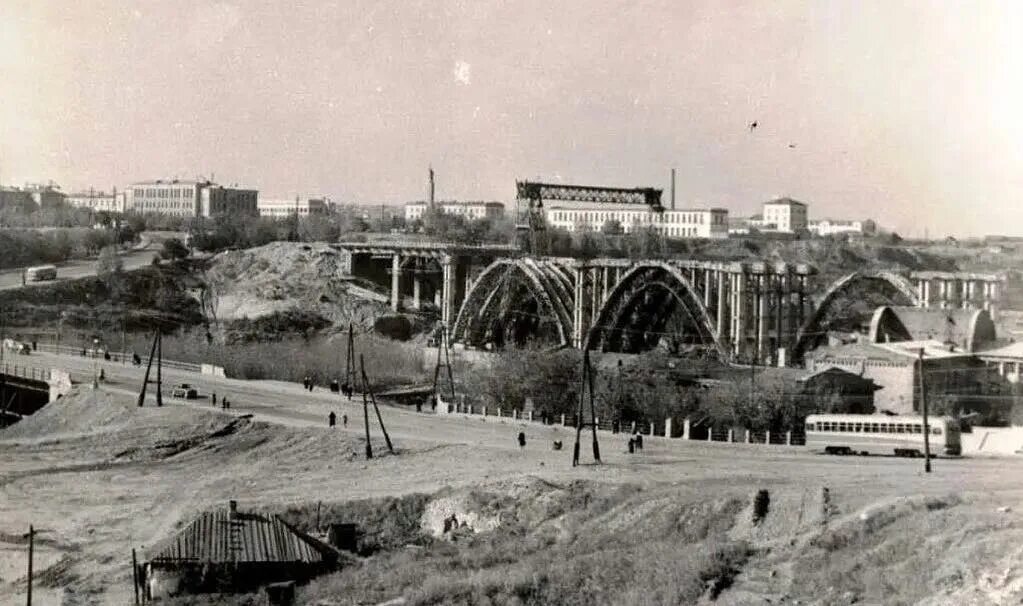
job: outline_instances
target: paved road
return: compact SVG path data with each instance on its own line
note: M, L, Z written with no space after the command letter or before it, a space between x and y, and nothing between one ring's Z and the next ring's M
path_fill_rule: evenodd
M151 263L154 256L160 249L169 232L159 232L152 234L146 234L140 247L124 253L120 256L125 270L131 270L143 267ZM96 274L96 259L78 259L58 264L58 281L92 276ZM22 269L0 270L0 290L22 288ZM51 284L52 282L43 282L29 283L28 286Z

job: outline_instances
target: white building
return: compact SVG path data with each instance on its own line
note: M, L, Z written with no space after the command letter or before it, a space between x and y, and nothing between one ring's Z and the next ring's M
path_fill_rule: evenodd
M442 201L435 204L442 213L462 216L469 220L498 218L503 216L505 211L504 204L497 202L488 202L478 201L466 202ZM405 218L407 222L423 218L429 206L428 202L413 202L405 204Z
M211 216L217 214L233 213L252 215L257 213L258 191L254 190L226 188L208 181L155 180L133 183L126 188L125 210L140 213L157 213L185 217Z
M841 220L823 219L816 221L811 221L807 227L809 232L816 235L823 236L846 234L851 235L871 235L876 233L876 223L872 220Z
M323 198L311 198L303 199L260 199L257 204L260 217L277 218L283 218L293 215L297 215L301 217L312 215L325 215L328 211L328 201Z
M626 205L573 207L559 206L544 207L545 218L548 225L571 232L584 231L600 232L606 224L617 222L625 234L650 227L664 236L674 238L726 238L728 234L728 210L719 208L705 209L653 210L646 206Z
M116 189L111 193L92 190L85 192L74 193L67 195L66 200L67 204L73 207L80 208L87 208L97 212L115 212L120 213L125 211L125 192L118 193Z
M788 198L780 198L763 203L762 224L763 231L775 231L789 233L796 233L806 230L808 226L807 204Z

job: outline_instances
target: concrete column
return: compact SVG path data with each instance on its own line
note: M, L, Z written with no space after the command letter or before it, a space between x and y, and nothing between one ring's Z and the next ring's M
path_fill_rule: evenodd
M746 273L744 272L736 276L736 356L744 355L746 348Z
M765 444L770 444L770 438L771 434L770 430L766 430Z
M767 327L770 320L767 309L768 291L766 283L767 277L763 275L759 275L757 281L757 336L756 353L758 361L764 361L767 342Z
M947 280L941 279L939 282L939 305L942 310L948 307L948 293L949 285Z
M801 329L805 322L806 306L806 276L800 275L798 281L798 318L797 323Z
M513 409L512 414L512 418L517 420L519 417L519 410L517 409Z
M734 441L734 429L729 429L728 432L727 437L727 441L730 443Z
M702 272L704 279L703 288L704 286L704 306L709 311L711 307L711 286L712 272L708 269L704 269Z
M672 438L672 433L673 425L671 417L665 419L665 438Z
M775 345L777 360L781 360L780 353L776 351L785 347L784 332L785 307L784 302L784 293L787 288L788 282L788 278L787 274L780 274L775 277L775 285L773 301L775 306Z
M718 336L722 343L729 332L726 326L726 299L725 274L719 270L715 272L717 282L718 298L716 311Z
M417 311L421 309L421 280L419 274L413 274L413 308Z
M636 423L634 420L631 424L631 428L630 432L631 434L635 434L636 432Z
M918 280L917 285L917 297L921 307L926 307L923 303L925 299L925 290L926 280Z
M482 408L482 416L486 417L487 415L487 408L488 407L484 406Z
M583 345L584 336L583 333L583 307L584 291L583 284L585 273L585 268L576 268L573 270L575 281L573 303L573 333L572 337L575 348L581 348Z
M970 305L970 295L971 287L970 280L966 279L961 281L960 286L960 307L964 309L968 309Z
M601 300L601 304L606 302L610 288L609 287L609 269L606 265L602 269Z
M998 282L989 282L990 296L990 302L988 308L988 310L992 320L997 320L997 311L1000 307L999 300L999 290L1000 286Z
M400 264L401 261L400 254L396 253L392 256L391 305L392 311L398 311L400 307L400 277L401 273Z
M682 439L691 439L691 429L690 420L686 417L683 421L683 428Z
M533 420L534 422L534 411L530 410L529 412L528 410L528 420L532 422Z
M454 282L455 268L453 261L449 258L445 258L442 262L441 311L442 321L445 326L451 326L454 320L452 308L453 304L455 286Z
M561 414L561 425L564 426L566 425L566 416L565 414Z
M791 445L792 443L792 432L790 431L786 431L786 445Z
M599 282L601 275L599 268L594 267L589 270L591 281L590 307L585 324L587 328L593 325L601 304L600 291L600 287Z
M931 290L931 285L929 280L924 280L921 282L922 288L921 305L925 308L930 308Z

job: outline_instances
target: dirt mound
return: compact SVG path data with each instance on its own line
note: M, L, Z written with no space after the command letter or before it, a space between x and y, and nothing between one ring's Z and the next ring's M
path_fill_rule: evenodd
M258 317L296 309L319 314L337 325L353 322L362 326L372 326L373 319L387 309L386 304L369 296L368 291L344 278L339 251L321 243L275 242L261 247L220 253L212 259L205 276L209 291L205 305L207 314L221 321Z
M54 437L58 435L84 435L104 431L108 431L127 426L135 408L124 398L113 397L101 390L96 390L83 386L73 388L66 396L49 403L34 414L5 429L0 432L0 439L8 439Z

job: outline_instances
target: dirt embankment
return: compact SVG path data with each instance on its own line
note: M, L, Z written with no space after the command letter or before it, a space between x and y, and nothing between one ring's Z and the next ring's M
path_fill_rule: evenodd
M258 317L298 310L318 314L340 327L350 322L370 328L375 318L387 312L387 306L361 284L356 284L342 274L340 253L326 244L310 243L275 242L261 247L220 253L211 259L204 277L208 288L204 303L207 314L219 321L226 321Z

